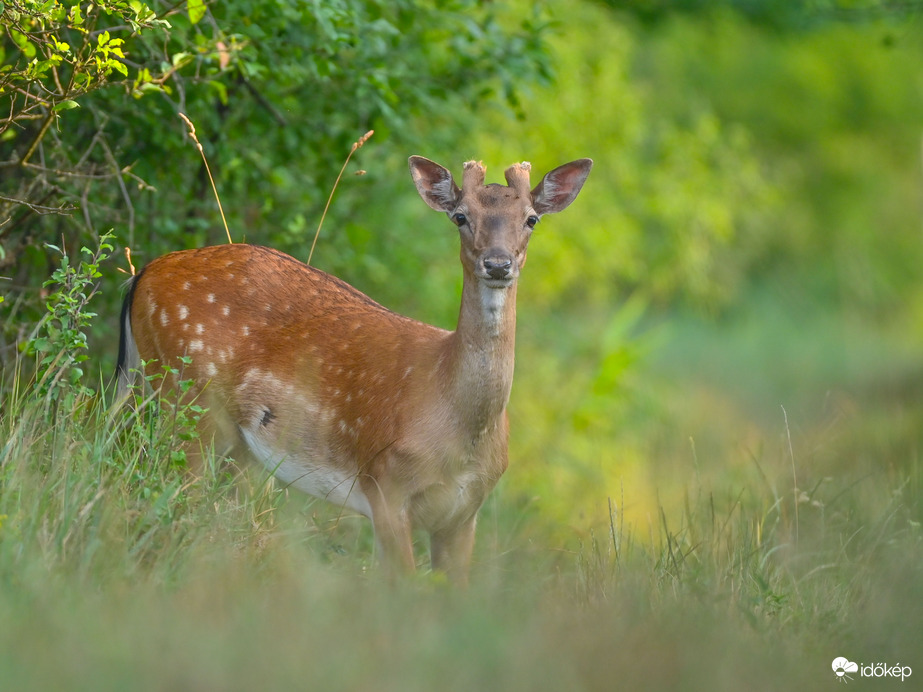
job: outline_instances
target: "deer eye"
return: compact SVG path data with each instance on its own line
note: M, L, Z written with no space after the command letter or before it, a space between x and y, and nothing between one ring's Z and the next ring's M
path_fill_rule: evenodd
M467 218L464 214L460 213L455 213L452 217L453 222L460 227L467 223Z
M540 219L537 215L532 215L527 218L526 224L530 229L535 227L537 223L538 223Z

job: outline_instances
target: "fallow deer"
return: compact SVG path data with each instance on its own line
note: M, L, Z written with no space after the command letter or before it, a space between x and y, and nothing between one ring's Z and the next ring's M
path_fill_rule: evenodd
M124 392L143 364L150 376L168 365L195 382L188 395L208 408L198 424L202 440L235 459L253 458L290 486L351 509L371 519L381 560L392 572L416 569L410 533L414 525L429 532L432 568L463 584L467 581L478 510L507 467L508 423L506 410L513 380L517 284L533 229L543 215L561 211L577 198L593 163L584 158L555 168L530 190L530 163L515 164L505 171L506 185L485 183L485 167L477 162L465 163L461 189L446 168L417 155L409 160L413 181L426 204L450 217L460 233L463 286L457 329L448 331L393 313L341 280L274 250L240 243L174 252L154 260L133 277L122 310L119 362L120 386Z

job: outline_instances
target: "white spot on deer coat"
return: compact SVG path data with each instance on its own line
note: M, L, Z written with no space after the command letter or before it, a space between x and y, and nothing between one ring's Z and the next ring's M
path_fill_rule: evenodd
M184 305L178 305L178 311L180 320L186 320L188 316L189 312L188 307Z

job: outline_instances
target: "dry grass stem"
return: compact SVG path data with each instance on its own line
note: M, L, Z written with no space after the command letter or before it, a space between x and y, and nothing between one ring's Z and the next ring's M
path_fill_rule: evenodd
M189 133L196 145L202 157L214 194L219 210L229 243L233 244L226 219L217 189L202 145L196 135L195 128L191 120L183 113L178 113L187 125L189 129Z
M338 185L353 153L363 146L374 133L374 130L369 130L358 140L354 142L334 183L327 201L316 231L306 263L310 265L313 254L322 226ZM359 171L359 175L365 174L365 171Z

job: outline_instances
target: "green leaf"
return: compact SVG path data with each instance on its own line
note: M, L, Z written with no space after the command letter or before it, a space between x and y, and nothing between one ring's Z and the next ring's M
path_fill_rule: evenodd
M15 30L11 29L10 34L11 37L23 53L23 55L28 59L33 59L36 55L36 51L35 47L29 39L23 34Z
M222 82L215 80L208 82L209 86L216 91L219 99L222 105L228 105L228 95L227 88Z
M52 347L48 338L44 337L39 337L34 339L31 344L34 350L38 352L46 352L50 351Z
M79 107L79 103L73 100L66 100L58 103L52 108L53 112L58 112L66 110L74 109Z
M189 18L192 24L198 23L204 15L206 10L206 6L203 0L187 0L187 9Z
M73 6L70 10L69 17L69 21L72 26L79 26L83 24L84 20L82 16L79 4Z

